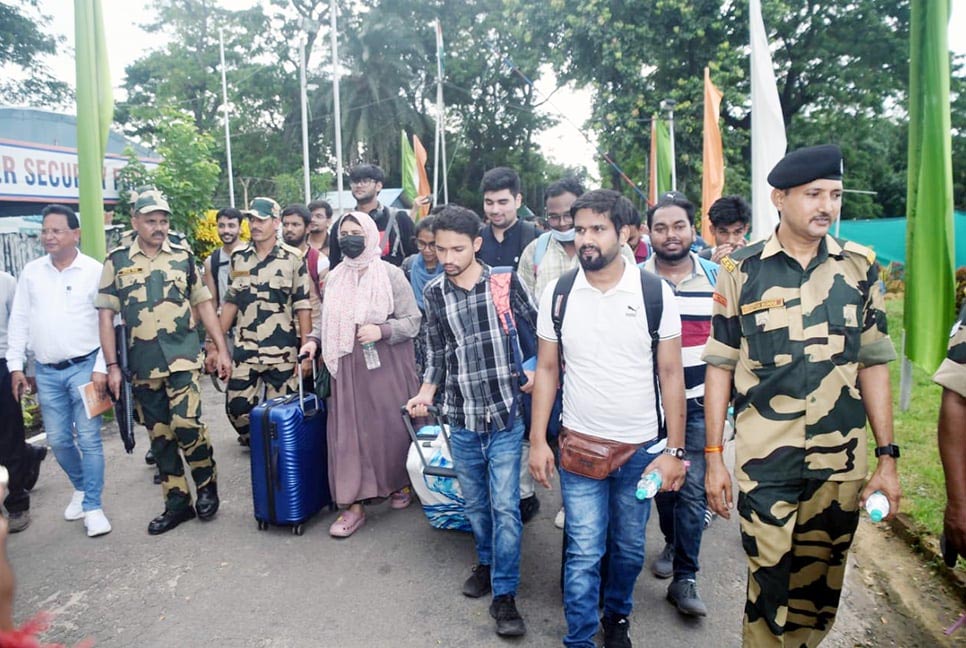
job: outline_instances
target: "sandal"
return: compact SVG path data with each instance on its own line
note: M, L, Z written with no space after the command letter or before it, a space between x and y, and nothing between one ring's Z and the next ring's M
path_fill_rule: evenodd
M411 504L412 500L411 490L408 486L392 493L390 497L391 507L398 510L406 508Z
M349 537L365 523L366 518L365 513L357 513L351 510L347 509L340 514L330 527L329 532L331 536L342 538Z

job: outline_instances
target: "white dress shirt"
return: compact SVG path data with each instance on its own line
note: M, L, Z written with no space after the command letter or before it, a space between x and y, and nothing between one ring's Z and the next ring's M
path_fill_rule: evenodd
M23 370L27 346L33 351L37 362L44 364L54 364L99 350L93 371L106 373L105 363L100 348L98 312L94 305L102 270L102 264L78 251L76 257L68 267L61 271L54 266L49 254L28 263L21 272L8 324L8 347L5 355L10 372Z

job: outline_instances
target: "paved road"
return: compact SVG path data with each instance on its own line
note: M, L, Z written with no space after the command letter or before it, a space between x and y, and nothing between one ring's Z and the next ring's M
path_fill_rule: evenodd
M213 522L192 521L160 537L148 537L145 525L163 508L160 493L142 459L147 437L141 428L135 455L126 455L112 426L104 430L107 473L104 504L115 531L99 539L87 539L81 522L66 523L61 516L72 490L53 458L46 462L32 498L33 525L24 533L10 537L9 554L18 578L16 617L20 622L42 608L56 614L46 640L71 644L90 636L98 646L352 647L503 646L512 643L539 646L558 646L565 631L558 580L561 537L552 522L559 505L559 492L541 492L542 511L525 529L518 605L530 628L522 642L497 639L484 601L465 599L458 590L475 558L470 535L431 529L417 504L404 511L392 511L387 503L370 508L367 525L348 540L335 540L326 533L335 513L325 512L309 523L302 538L281 527L260 533L252 516L247 450L238 447L220 404L222 397L205 382L205 411L215 445L223 507ZM645 571L638 582L631 634L636 646L739 646L746 571L735 521L718 520L705 535L699 586L712 614L701 622L682 618L664 599L666 584ZM883 606L851 570L844 610L826 646L871 645L870 610ZM663 546L655 518L649 524L648 565Z

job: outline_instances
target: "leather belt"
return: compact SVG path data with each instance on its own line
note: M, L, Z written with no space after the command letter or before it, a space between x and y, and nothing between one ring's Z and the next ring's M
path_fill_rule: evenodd
M84 355L72 358L56 363L45 364L41 363L45 367L56 370L63 370L68 368L71 366L84 362L97 352L98 348Z

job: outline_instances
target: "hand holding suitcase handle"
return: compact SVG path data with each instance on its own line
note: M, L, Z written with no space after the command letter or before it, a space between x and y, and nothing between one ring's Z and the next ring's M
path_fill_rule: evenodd
M299 369L301 362L311 357L306 352L298 356L295 370L298 387L299 402L303 412L303 416L310 416L315 414L319 411L317 405L309 411L306 412L305 403L303 379ZM314 386L316 379L316 365L314 361L311 363L313 379L312 383ZM312 402L317 403L317 401Z
M416 448L423 467L423 474L440 477L457 477L454 468L429 465L417 436L407 405L402 405L401 410L403 419L409 435ZM430 416L438 423L442 437L450 457L453 456L445 419L437 406L424 406Z

